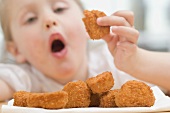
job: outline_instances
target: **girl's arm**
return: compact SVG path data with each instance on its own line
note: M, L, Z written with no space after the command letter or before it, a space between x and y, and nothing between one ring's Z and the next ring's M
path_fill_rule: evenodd
M0 101L3 101L8 100L12 98L14 92L10 86L2 80L0 78Z
M170 53L151 52L149 51L143 50L137 47L137 41L139 36L139 32L134 28L134 17L133 12L127 11L118 11L113 14L113 15L100 18L99 17L97 21L98 25L105 26L112 26L111 31L113 33L102 38L107 42L110 51L114 58L114 63L117 68L137 78L157 85L168 90L170 90Z
M136 55L133 60L134 60L133 65L132 63L133 67L132 66L131 70L126 70L127 72L128 73L139 79L150 82L151 83L155 84L170 91L170 53L158 52L153 52L141 49L138 48L137 51Z

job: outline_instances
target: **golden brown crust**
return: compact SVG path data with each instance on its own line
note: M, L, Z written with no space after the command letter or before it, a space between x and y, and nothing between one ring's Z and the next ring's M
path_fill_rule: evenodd
M13 95L14 101L14 105L13 103L14 106L27 107L27 99L29 95L29 92L23 91L19 91L13 94L15 95Z
M87 83L89 87L95 95L96 92L97 93L103 93L108 91L112 88L114 84L114 80L111 72L105 72L101 74L100 74L95 77L90 78L86 80L86 84Z
M115 102L115 96L119 91L119 89L114 89L116 90L111 90L107 92L102 94L100 98L100 107L108 108L113 107L117 107L116 103Z
M29 107L45 108L48 109L59 109L64 108L66 104L68 101L68 93L64 91L61 91L49 93L31 93L23 91L19 91L14 94L14 106Z
M122 85L121 89L117 95L116 96L115 101L117 106L120 107L149 107L154 105L155 99L153 92L150 88L149 86L142 82L134 80L126 82L124 85Z
M54 92L50 93L32 93L24 91L19 91L15 93L14 94L14 106L27 107L33 107L49 109L74 108L87 107L117 107L115 106L122 107L148 107L153 106L155 102L155 98L153 92L148 85L143 82L137 81L135 80L129 81L122 85L121 89L115 90L109 90L113 87L114 83L114 80L111 72L105 72L101 74L100 74L95 77L90 78L86 80L86 82L82 81L72 82L70 82L64 86L63 91Z
M68 93L64 91L57 91L59 92L45 93L30 93L28 99L27 98L27 103L28 107L36 107L40 108L53 109L59 109L64 108L66 104L68 101Z
M89 107L90 103L90 90L87 85L84 81L79 81L75 82L70 82L65 85L63 89L64 92L65 90L68 94L68 102L66 106L64 107L67 108L72 108L85 107Z
M103 12L97 10L87 11L89 10L84 10L84 12L85 18L82 19L85 25L86 29L86 30L91 38L92 39L100 39L106 35L108 35L110 32L110 26L99 26L97 23L97 18L102 17L107 15Z

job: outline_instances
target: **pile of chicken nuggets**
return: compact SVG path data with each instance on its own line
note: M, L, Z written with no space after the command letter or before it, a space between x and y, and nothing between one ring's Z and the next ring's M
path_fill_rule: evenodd
M149 107L154 105L155 99L153 92L149 86L143 82L134 80L126 82L120 89L118 89L110 90L113 88L114 84L114 80L113 76L111 72L106 71L94 77L90 78L85 81L81 81L71 82L67 83L61 91L46 93L32 93L23 91L19 91L14 94L14 106L27 107L32 107L50 109L74 108L95 107L113 108L114 107Z

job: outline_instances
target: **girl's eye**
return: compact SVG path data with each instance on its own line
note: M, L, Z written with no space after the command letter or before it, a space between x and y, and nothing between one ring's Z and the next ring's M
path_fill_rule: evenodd
M58 8L53 11L56 13L61 13L66 9L64 8Z
M30 18L25 22L30 23L34 23L32 22L36 21L37 18L36 17L32 17Z

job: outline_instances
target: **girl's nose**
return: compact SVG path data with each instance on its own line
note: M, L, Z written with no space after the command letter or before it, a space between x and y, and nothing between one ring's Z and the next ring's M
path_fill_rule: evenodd
M54 26L57 26L57 23L55 21L51 21L51 20L47 22L46 21L45 28L48 29L49 29Z

